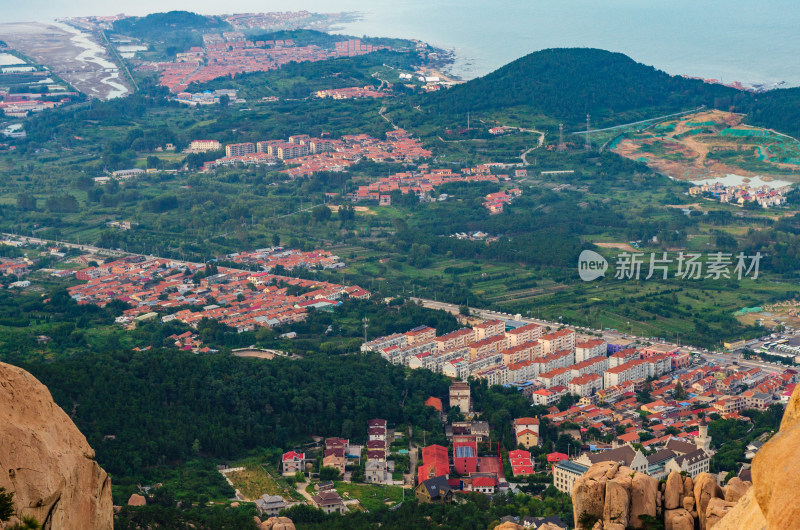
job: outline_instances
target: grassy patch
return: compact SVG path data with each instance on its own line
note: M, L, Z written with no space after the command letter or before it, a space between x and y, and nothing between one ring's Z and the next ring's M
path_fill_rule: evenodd
M391 486L367 484L360 484L341 482L335 482L335 488L342 498L346 501L352 499L358 499L361 505L367 510L372 511L387 505L386 499L389 499L388 503L392 504L403 501L403 492L401 487L397 486ZM412 495L411 491L406 494Z

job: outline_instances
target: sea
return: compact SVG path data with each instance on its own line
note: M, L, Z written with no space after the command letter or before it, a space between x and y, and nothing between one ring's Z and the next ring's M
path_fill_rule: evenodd
M50 0L0 0L0 22L29 21L51 21L58 17L119 14L142 15L152 12L182 9L208 14L307 10L317 12L360 12L360 19L337 28L337 32L359 36L415 38L454 52L455 60L448 72L466 79L478 77L533 51L557 47L593 47L624 53L634 59L670 73L713 79L728 83L800 85L800 3L796 0L464 0L272 0L266 1L244 0L195 0L191 2L172 0L138 0L134 2L119 2L112 0L73 0L63 3Z

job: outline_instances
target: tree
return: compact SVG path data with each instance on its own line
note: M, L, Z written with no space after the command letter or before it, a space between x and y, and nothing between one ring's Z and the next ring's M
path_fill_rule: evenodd
M673 397L677 400L681 400L687 398L687 393L679 380L675 385L673 392Z
M15 513L13 501L13 493L6 493L5 488L0 487L0 521L8 521Z
M338 469L331 467L323 466L320 470L319 479L323 481L332 480L336 480L340 477L340 473Z
M226 94L224 94L219 97L219 105L222 107L226 107L228 106L230 102L230 97Z
M325 205L317 205L312 211L312 217L315 222L322 223L327 222L331 217L331 210Z
M17 208L22 211L32 211L36 209L36 199L33 193L25 192L18 195L17 200Z

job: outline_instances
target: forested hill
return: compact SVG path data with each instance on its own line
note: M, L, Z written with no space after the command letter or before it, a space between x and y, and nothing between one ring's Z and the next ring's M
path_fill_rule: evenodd
M757 126L772 128L800 139L800 87L784 89L777 89L761 94L756 94L751 108L747 118L747 122Z
M565 49L548 49L527 55L485 76L431 96L426 106L432 111L444 114L499 110L510 107L529 106L533 111L573 125L584 122L587 113L592 115L593 123L598 125L613 119L618 114L635 114L650 109L662 111L683 110L702 105L726 109L749 101L748 94L731 88L676 76L636 62L623 54L588 48L569 48Z

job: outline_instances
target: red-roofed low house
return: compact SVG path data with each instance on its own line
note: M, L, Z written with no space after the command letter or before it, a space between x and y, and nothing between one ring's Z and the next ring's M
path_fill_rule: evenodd
M496 476L476 476L464 481L464 490L488 494L493 494L496 492L498 483Z

